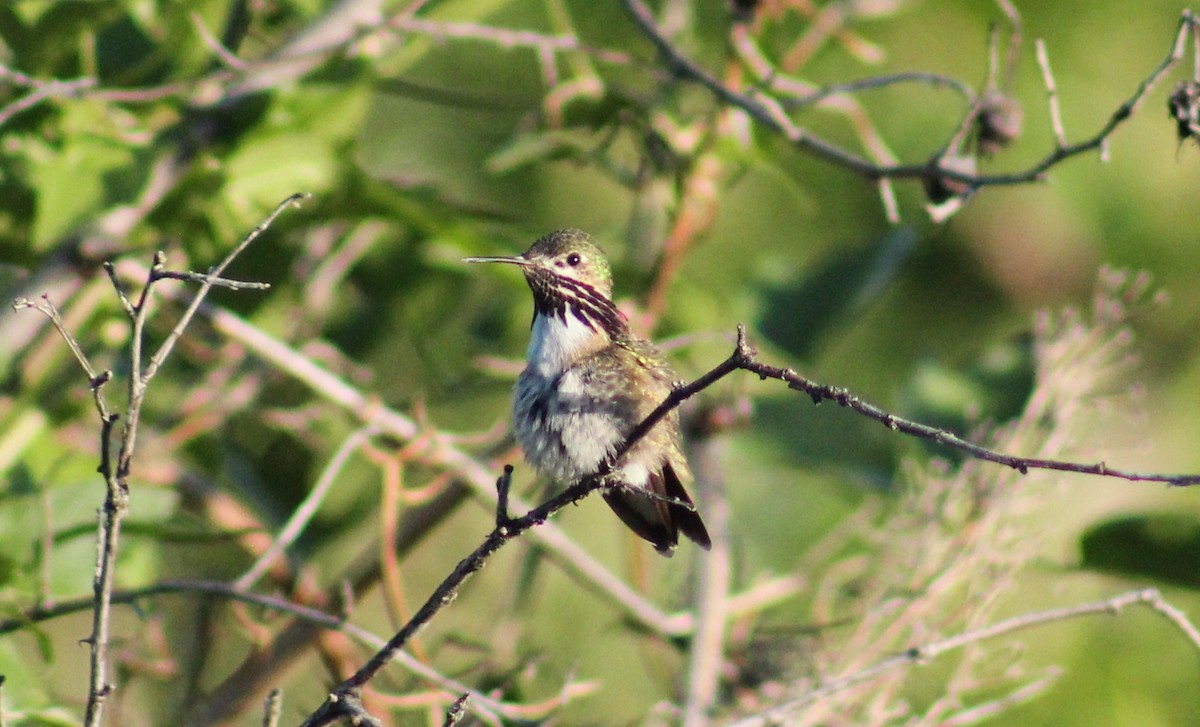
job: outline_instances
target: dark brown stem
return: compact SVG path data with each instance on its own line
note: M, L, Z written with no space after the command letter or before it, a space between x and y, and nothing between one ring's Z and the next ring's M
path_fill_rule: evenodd
M191 580L171 580L132 590L113 590L110 600L112 604L132 604L155 596L175 594L201 594L221 597L292 615L329 629L341 629L346 622L342 617L273 596L245 591L223 582ZM0 635L17 631L30 625L91 609L95 603L92 597L58 601L51 605L37 606L27 610L18 617L0 621Z
M468 713L468 709L470 697L470 693L464 693L454 701L448 709L443 723L443 727L453 727L459 723Z
M505 465L503 473L497 480L496 484L497 492L496 515L496 523L497 527L507 527L511 521L508 506L513 469L513 465Z
M279 688L275 688L270 691L265 701L264 708L263 727L277 727L281 715L282 703L282 693Z
M1173 486L1187 486L1200 484L1200 474L1176 474L1142 473L1110 467L1103 461L1095 463L1077 463L1050 459L1030 458L1004 454L964 440L952 432L899 417L861 399L843 388L817 384L797 374L794 370L769 366L751 358L743 362L739 367L764 379L770 378L784 381L791 389L807 393L815 404L831 401L883 424L891 430L918 437L964 453L974 458L1002 464L1025 474L1031 469L1053 470L1112 477L1134 481L1160 482Z

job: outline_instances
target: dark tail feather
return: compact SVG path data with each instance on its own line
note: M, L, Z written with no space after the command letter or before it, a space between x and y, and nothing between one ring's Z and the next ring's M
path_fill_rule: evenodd
M652 543L658 552L668 557L672 556L678 541L678 533L665 502L648 497L633 488L622 488L618 486L603 493L605 501L624 524L640 537Z
M706 550L711 549L711 540L701 517L695 510L679 504L672 504L661 498L671 498L692 506L692 501L672 467L668 463L660 474L651 475L648 484L648 492L658 497L651 497L635 488L625 488L615 487L604 492L604 499L625 525L640 537L652 543L658 552L668 557L672 555L677 545L679 531Z
M664 489L667 496L691 505L692 510L677 504L669 506L674 526L686 536L702 548L708 551L711 547L711 539L700 515L694 508L694 504L671 465L667 464L663 471Z

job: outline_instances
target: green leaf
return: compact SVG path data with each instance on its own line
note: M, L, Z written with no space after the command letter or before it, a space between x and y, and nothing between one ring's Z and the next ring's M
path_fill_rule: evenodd
M345 151L356 132L365 109L368 91L365 85L336 86L331 84L309 84L300 99L273 105L261 127L247 134L225 162L224 171L227 180L223 192L227 202L246 220L255 220L287 196L301 190L320 196L339 179L341 167L351 161Z
M242 215L254 216L272 208L282 199L300 189L317 195L332 184L336 160L332 149L318 138L305 131L285 131L277 134L255 139L247 139L227 161L225 169L228 180L223 192L227 202Z
M114 113L105 103L85 101L63 103L61 123L64 134L61 144L57 145L29 136L19 139L20 149L29 166L29 182L36 192L36 209L31 241L37 250L45 250L114 201L126 201L129 194L129 170L136 161L135 149L119 139L113 125Z
M1095 525L1080 537L1082 568L1117 574L1138 581L1149 579L1193 589L1200 587L1200 518L1194 515L1171 512L1162 512L1123 516Z

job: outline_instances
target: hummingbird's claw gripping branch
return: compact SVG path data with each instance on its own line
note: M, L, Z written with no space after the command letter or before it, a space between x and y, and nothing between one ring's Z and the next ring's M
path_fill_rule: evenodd
M613 481L609 478L602 478L602 489L609 490L618 490L636 496L665 503L672 506L677 506L691 512L697 512L697 508L693 503L668 495L664 495L641 488L633 487L618 481Z

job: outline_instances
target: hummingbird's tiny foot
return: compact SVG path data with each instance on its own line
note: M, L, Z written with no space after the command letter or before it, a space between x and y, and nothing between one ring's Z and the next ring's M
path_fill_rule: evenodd
M661 494L642 487L637 487L623 483L616 483L612 488L637 495L653 501L660 501L672 506L677 506L682 508L691 512L696 512L696 508L693 504L673 496L665 494Z

